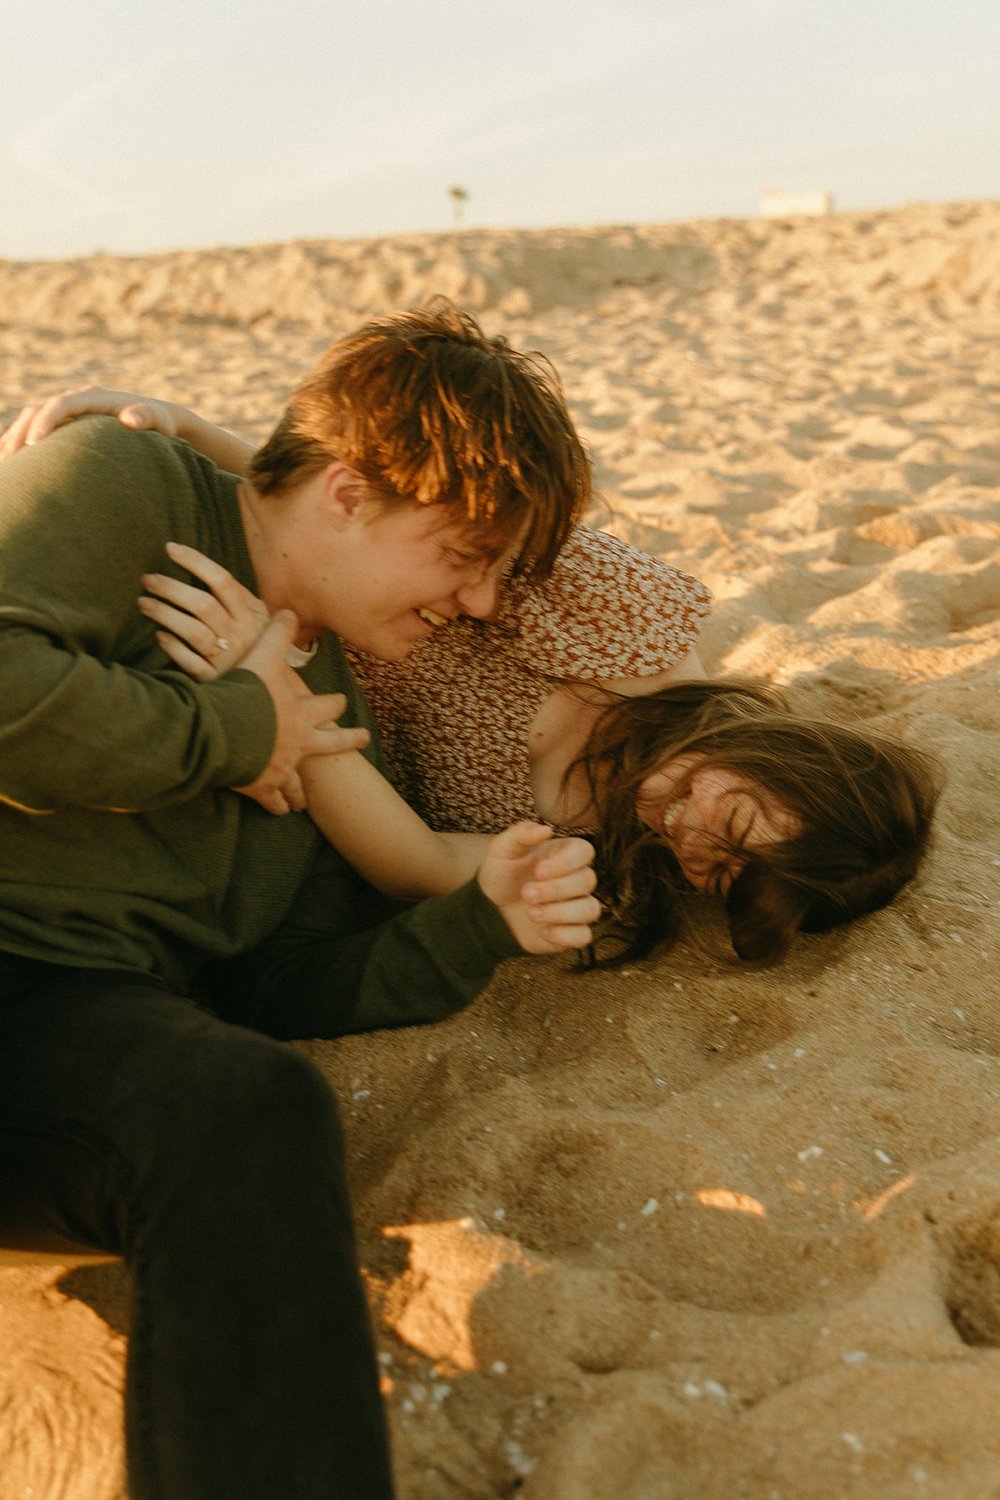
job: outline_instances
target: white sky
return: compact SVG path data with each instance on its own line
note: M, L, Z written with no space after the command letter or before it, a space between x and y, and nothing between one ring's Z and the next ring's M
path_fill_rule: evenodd
M906 202L1000 198L1000 2L994 0L340 0L5 0L0 61L0 257L22 259L230 244L448 229L452 225L451 184L467 189L466 225L533 227L753 215L761 187L829 190L840 209L887 207Z

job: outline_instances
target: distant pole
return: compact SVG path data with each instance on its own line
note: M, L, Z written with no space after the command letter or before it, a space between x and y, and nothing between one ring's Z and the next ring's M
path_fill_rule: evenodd
M460 186L451 186L448 190L453 205L454 225L456 229L462 225L464 206L469 197L468 191Z

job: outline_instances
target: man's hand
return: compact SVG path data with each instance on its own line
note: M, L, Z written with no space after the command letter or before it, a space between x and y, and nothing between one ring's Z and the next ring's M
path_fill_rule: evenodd
M340 728L334 723L347 704L343 694L313 695L286 661L287 651L297 631L297 620L290 611L278 611L239 665L261 677L271 696L277 719L276 739L268 764L252 783L234 789L259 802L264 809L277 815L305 809L306 800L299 773L300 761L312 756L333 754L362 749L371 738L364 728Z
M476 877L485 895L495 904L519 943L529 953L542 954L587 946L592 940L592 926L602 914L600 904L592 893L596 885L593 847L586 839L559 837L543 825L523 821L492 839Z

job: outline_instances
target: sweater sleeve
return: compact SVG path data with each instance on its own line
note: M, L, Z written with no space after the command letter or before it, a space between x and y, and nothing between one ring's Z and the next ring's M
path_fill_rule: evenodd
M507 591L498 623L512 630L512 651L535 669L555 677L579 681L599 681L617 677L653 675L683 658L694 645L702 622L711 610L711 595L707 587L689 575L607 533L577 527L560 554L548 580L530 588L513 579Z
M501 916L474 879L451 894L404 907L376 895L333 851L325 850L322 866L301 890L295 908L278 931L249 954L211 970L198 988L199 996L225 1018L247 1024L282 1040L332 1037L379 1028L419 1024L440 1020L465 1007L486 987L503 958L524 954Z
M189 800L203 790L246 784L266 765L274 739L274 715L268 691L255 675L239 671L212 684L197 684L173 667L156 645L153 628L136 607L143 571L166 570L165 541L181 539L185 515L212 501L204 468L186 458L183 446L150 434L130 434L101 418L73 423L0 466L0 799L37 813L71 806L119 810L149 810Z

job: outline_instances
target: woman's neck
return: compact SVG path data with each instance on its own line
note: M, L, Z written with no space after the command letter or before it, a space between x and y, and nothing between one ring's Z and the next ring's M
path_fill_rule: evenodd
M567 683L555 687L541 705L528 729L528 753L534 802L540 816L558 826L577 828L596 826L589 779L579 761L595 722L610 700L601 690L585 684Z

